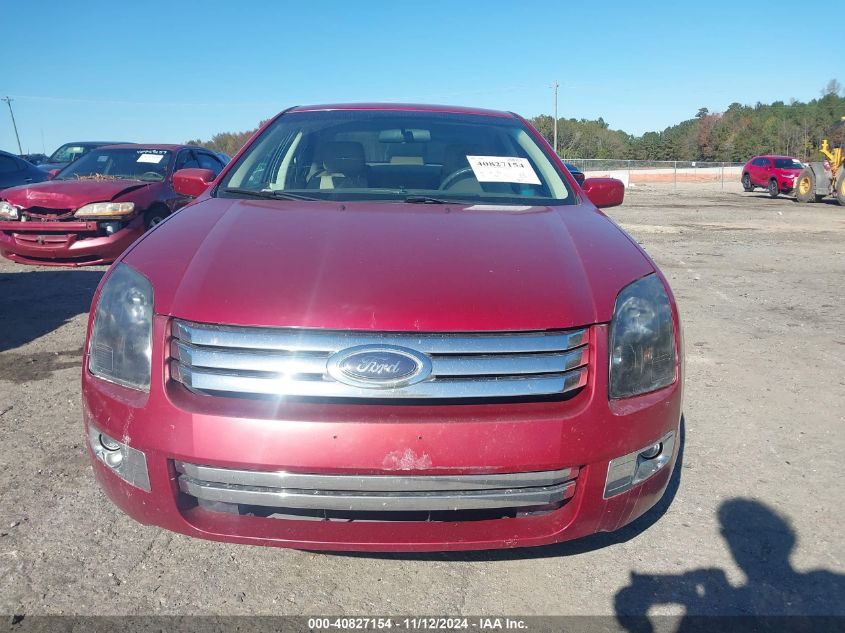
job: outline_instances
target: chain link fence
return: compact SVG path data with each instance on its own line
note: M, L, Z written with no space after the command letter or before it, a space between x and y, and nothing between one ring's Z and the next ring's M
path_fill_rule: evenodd
M717 190L734 190L740 186L740 180L744 163L726 162L635 160L563 158L565 162L575 165L589 177L613 177L622 180L627 187L646 186L664 187L671 186L674 190L680 187L707 188Z

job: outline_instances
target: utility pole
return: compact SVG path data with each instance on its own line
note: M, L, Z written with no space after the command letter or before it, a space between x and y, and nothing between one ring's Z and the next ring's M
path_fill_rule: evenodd
M559 82L556 80L552 87L554 88L554 136L553 145L556 156L558 153L558 96Z
M14 100L7 96L1 100L6 102L9 108L12 120L17 142L19 150L19 154L23 154L19 136L17 127L13 112L11 102Z

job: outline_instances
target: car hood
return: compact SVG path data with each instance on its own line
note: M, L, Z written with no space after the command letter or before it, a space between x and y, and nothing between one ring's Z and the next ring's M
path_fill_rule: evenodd
M41 183L16 187L3 191L3 199L23 208L38 207L61 209L73 209L92 202L110 201L128 193L148 186L153 183L147 183L136 180L125 179L121 180L96 181L90 180L47 181Z
M216 199L206 199L183 209L137 243L123 259L153 281L156 313L202 322L250 325L398 331L456 331L533 330L573 327L610 319L618 290L654 269L652 263L625 233L590 204L556 207L492 207L382 203L341 203Z

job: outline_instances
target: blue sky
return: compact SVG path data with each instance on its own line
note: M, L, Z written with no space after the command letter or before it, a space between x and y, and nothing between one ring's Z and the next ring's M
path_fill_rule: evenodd
M54 3L1 1L4 55L0 59L0 96L11 95L24 151L49 153L63 142L75 140L122 140L144 142L181 142L191 138L209 138L214 132L247 130L285 107L298 104L349 101L408 101L471 105L516 111L528 117L553 111L552 82L560 81L559 116L604 119L613 127L637 134L662 128L693 116L701 106L718 112L734 101L746 103L813 99L834 76L845 84L845 69L814 41L809 28L798 42L790 23L797 10L795 3L766 1L766 13L777 20L754 18L753 3L721 2L540 2L433 0L427 2L306 0L295 2L182 2L174 1ZM7 106L0 102L0 150L17 151ZM828 3L809 1L800 4L803 15L821 16L830 10Z

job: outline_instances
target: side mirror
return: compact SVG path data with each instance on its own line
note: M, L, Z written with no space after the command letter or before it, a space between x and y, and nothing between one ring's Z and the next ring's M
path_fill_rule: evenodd
M48 172L48 179L52 180L61 170L59 169L53 169Z
M196 197L203 193L215 179L215 175L212 170L197 168L188 168L178 170L172 176L173 188L178 194L192 197Z
M625 187L621 180L610 178L588 178L583 183L582 188L587 197L596 207L603 208L611 207L621 205L624 200Z

